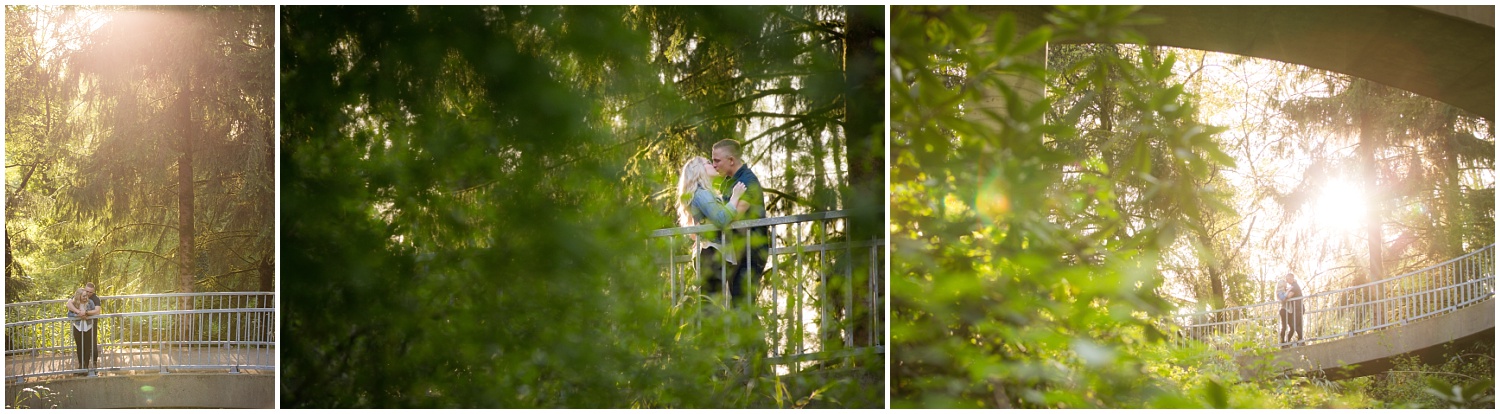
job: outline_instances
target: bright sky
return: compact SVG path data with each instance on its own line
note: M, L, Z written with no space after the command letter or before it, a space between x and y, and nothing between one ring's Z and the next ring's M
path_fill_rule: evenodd
M72 33L78 25L86 25L88 33L96 30L110 20L109 14L97 12L82 7L72 19L61 21L53 21L61 6L36 6L42 13L32 13L38 19L36 23L38 28L37 37L42 45L44 53L49 56L41 62L45 65L52 60L55 55L70 50L78 50L82 45L83 39L76 37L63 38L62 33Z

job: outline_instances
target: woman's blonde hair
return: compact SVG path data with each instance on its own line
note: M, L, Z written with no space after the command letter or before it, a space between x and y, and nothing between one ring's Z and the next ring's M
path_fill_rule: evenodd
M677 209L679 216L679 224L684 227L695 225L690 209L691 200L695 191L699 188L706 188L717 197L719 193L714 189L711 176L706 173L706 168L709 164L709 160L700 156L689 158L683 167L678 184L678 202Z
M75 306L80 306L84 302L88 301L86 292L84 288L76 288L74 295L68 300Z

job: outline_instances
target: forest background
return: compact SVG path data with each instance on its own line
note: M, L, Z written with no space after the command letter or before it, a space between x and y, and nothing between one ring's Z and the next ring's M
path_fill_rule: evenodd
M5 302L63 299L86 282L97 283L100 295L237 291L275 291L274 114L274 7L129 8L6 6L6 113Z

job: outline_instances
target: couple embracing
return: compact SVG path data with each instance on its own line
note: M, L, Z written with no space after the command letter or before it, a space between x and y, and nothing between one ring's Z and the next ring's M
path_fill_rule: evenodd
M752 287L758 284L764 272L770 249L769 230L764 226L729 231L727 237L722 231L733 221L766 218L763 188L757 177L743 161L741 144L734 140L726 139L713 144L710 158L696 156L689 159L683 168L678 185L678 200L677 207L680 226L692 226L711 223L720 229L712 232L691 235L694 240L693 249L699 275L704 275L702 291L709 295L720 293L727 277L729 292L734 306L753 303Z
M99 358L102 350L98 343L98 332L96 320L102 313L102 301L97 294L95 286L92 282L88 282L84 287L76 289L73 295L64 303L67 317L71 319L72 335L75 345L75 356L80 370L88 370L92 376L92 369L97 367Z

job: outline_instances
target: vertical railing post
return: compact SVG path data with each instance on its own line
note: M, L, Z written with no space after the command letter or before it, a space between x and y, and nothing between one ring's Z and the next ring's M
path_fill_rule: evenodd
M800 287L804 285L808 276L806 268L802 265L806 250L799 245L796 257L796 268L802 273L795 278L795 285L789 288L789 297L795 299L794 307L790 311L794 315L795 327L789 334L788 347L792 356L802 352L806 334L802 309L805 303ZM798 364L793 363L794 373Z
M722 288L720 296L724 305L725 311L722 316L725 321L725 327L726 339L730 335L732 312L733 302L730 294L729 267L727 261L729 253L721 253L720 256L721 265L719 267L721 276L720 277ZM733 249L733 245L729 244L730 236L733 230L729 230L720 232L721 244L726 251Z
M856 314L853 302L853 268L857 265L854 263L853 246L854 241L850 236L850 232L846 225L844 238L846 242L845 251L845 303L842 321L839 322L844 331L844 346L851 349L853 346L854 327L857 325L852 316Z
M817 284L820 288L820 293L817 297L817 302L822 308L821 317L817 324L817 351L828 351L828 344L822 343L828 341L829 317L832 313L832 306L828 303L831 297L832 288L829 288L828 268L829 254L828 249L823 249L817 256ZM828 246L828 223L822 223L817 230L817 245Z
M870 292L869 302L870 316L869 343L875 346L884 346L884 341L877 341L877 336L883 337L883 335L876 335L876 331L883 332L882 326L879 324L878 317L879 313L884 313L886 308L877 303L879 297L879 292L876 280L880 273L877 269L878 263L878 245L871 242L870 253L869 273L867 277L867 291Z
M677 295L677 277L675 257L676 250L675 241L677 236L667 236L667 241L668 247L666 253L666 265L668 269L669 277L669 298L674 307L682 303L680 299Z

